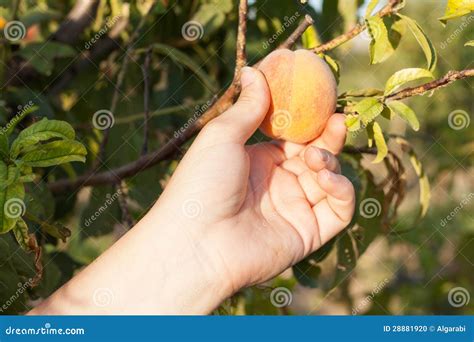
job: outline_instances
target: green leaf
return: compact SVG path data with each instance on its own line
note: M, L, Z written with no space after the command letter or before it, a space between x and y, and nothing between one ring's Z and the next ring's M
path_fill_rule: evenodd
M336 286L343 282L348 277L355 267L357 259L357 252L356 254L354 243L351 235L350 230L345 230L339 237L336 243L337 247L337 259L336 274L334 284Z
M432 73L428 70L420 68L406 68L408 69L403 69L396 72L388 79L385 85L385 90L384 95L386 96L392 93L400 87L406 83L416 80L424 78L428 78L433 79L434 77Z
M369 49L370 55L370 63L375 64L380 63L384 61L392 55L394 51L394 47L390 41L388 31L382 18L378 16L374 16L367 19L366 20L368 30L370 35L372 39L370 43Z
M191 70L204 84L207 91L213 93L217 92L217 87L214 80L207 75L203 70L199 64L194 60L179 50L167 45L163 44L156 43L152 45L153 50L166 56L170 58L180 65L184 66Z
M25 191L23 183L14 183L0 188L0 234L10 231L15 225L18 220L25 212L25 205L24 201ZM8 180L13 177L13 173L16 171L16 167L9 167L2 161L0 161L0 184L3 185L8 184Z
M472 46L470 47L474 46L474 40L471 40L467 42L463 45L466 46Z
M20 112L15 115L6 126L6 129L4 133L7 137L13 132L15 128L23 119L25 117L29 114L35 112L40 107L34 105L27 108L23 108Z
M32 147L34 149L41 148L40 142L44 142L51 139L56 138L70 140L74 140L75 134L73 127L65 121L52 120L44 119L32 125L20 132L20 133L13 143L11 149L11 154L12 158L16 158L20 154L23 149Z
M382 161L384 159L388 152L388 148L385 141L382 130L380 126L377 122L373 122L373 134L375 142L375 144L377 148L377 153L376 158L371 162L374 163L378 163Z
M355 105L354 110L359 113L360 119L365 126L372 121L381 113L383 109L383 105L378 99L374 98L367 98L359 102Z
M430 191L430 184L421 162L418 158L413 149L410 149L409 154L411 163L419 180L420 193L419 196L420 205L421 205L419 217L421 218L425 216L428 210L431 196Z
M413 130L418 131L420 127L420 125L415 113L412 109L402 102L398 101L392 101L387 104L390 109L404 120L411 126Z
M322 58L323 58L330 68L336 80L336 83L339 84L340 72L340 67L336 60L335 60L328 55L324 54L317 54Z
M348 91L343 93L339 96L340 98L349 97L365 97L382 96L384 92L382 90L374 88L368 88L364 89L350 90Z
M437 56L436 49L422 29L416 21L406 16L399 14L397 14L407 25L410 31L411 31L424 53L427 61L427 69L431 71L435 69L437 61Z
M193 17L192 20L196 22L200 23L204 35L208 37L224 25L227 14L231 12L233 8L232 0L211 0L206 3L202 3L198 10Z
M346 117L345 122L346 126L348 129L348 131L353 132L359 130L361 126L360 121L360 119L358 115L348 114Z
M86 148L79 142L72 140L58 140L60 141L55 141L44 144L40 147L32 151L25 153L21 159L24 164L33 167L47 167L61 164L74 161L85 162L85 157L87 154Z
M25 221L21 218L20 218L13 229L13 232L16 240L23 250L28 251L30 251L30 246L29 241L30 239L28 227Z
M302 36L302 41L303 47L307 49L311 49L321 44L316 30L314 26L310 25L305 31Z
M448 0L444 15L438 19L444 24L446 24L446 21L462 16L474 11L474 2L471 0Z
M4 159L8 157L9 153L9 145L8 138L5 133L2 132L4 131L0 131L0 158L2 158Z
M365 18L367 18L371 16L373 11L379 2L379 0L370 0L369 4L367 6L365 14Z
M73 48L65 44L52 41L47 41L43 43L32 43L27 45L18 52L19 55L29 62L29 64L39 72L47 76L51 75L54 65L54 58L72 57L75 56L76 52Z

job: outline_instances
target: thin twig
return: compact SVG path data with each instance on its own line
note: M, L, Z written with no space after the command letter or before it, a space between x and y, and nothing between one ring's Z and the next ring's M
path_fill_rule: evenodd
M77 178L74 180L64 179L48 184L51 191L55 193L59 193L67 191L75 190L83 186L91 186L115 183L125 178L130 177L154 165L175 155L181 145L187 141L211 120L219 115L230 107L239 92L238 75L242 66L245 65L245 40L240 40L240 44L237 45L237 53L236 74L233 81L228 88L207 111L202 114L195 122L179 134L175 136L163 146L159 150L151 152L142 156L136 160L112 170L98 173L88 173ZM365 30L363 23L362 26L356 29L357 33L343 34L340 39L336 38L329 42L321 45L315 49L315 52L328 50L338 46L347 40L350 35L354 36ZM377 15L384 16L392 13L397 10L397 6L401 0L391 0ZM467 70L463 77L451 76L453 79L445 83L441 82L438 86L443 86L457 79L472 76L472 71ZM241 20L246 11L246 1L245 4L240 3L239 10L239 24L243 23ZM410 96L422 94L421 90L413 90ZM362 150L359 152L374 154L376 150ZM245 28L238 30L240 39L242 39L242 33L245 32ZM354 153L357 151L348 147L347 153ZM390 96L390 100L395 99L396 92Z
M386 97L386 100L398 100L414 96L421 95L431 90L438 89L444 87L457 80L458 80L474 76L474 69L465 69L467 70L455 71L449 71L446 75L439 79L417 86L403 89L390 95Z
M375 148L370 148L367 146L363 147L345 146L343 149L343 153L352 154L372 154L376 155L377 153L377 149Z
M315 53L319 53L334 49L335 48L350 40L365 30L367 26L365 22L356 25L352 29L345 33L331 40L312 49ZM390 0L388 4L379 11L376 15L383 17L392 14L398 10L398 6L401 0Z
M385 97L383 101L388 101L399 100L414 96L421 95L432 90L436 90L440 88L444 87L458 80L470 77L474 77L474 69L464 69L466 70L454 71L450 71L445 75L439 79L429 82L422 84L418 86L406 88L391 94ZM336 112L341 113L347 114L354 113L354 106L350 105L338 108Z
M127 230L135 225L135 223L131 215L129 210L127 201L128 197L128 195L125 189L123 182L118 182L120 183L115 184L116 191L118 194L118 202L122 215L122 222L126 227Z
M314 20L307 13L304 18L304 19L285 41L278 46L278 49L290 49L303 34L309 26L310 27L314 22Z
M140 21L131 36L126 50L123 58L121 67L118 75L117 80L110 107L110 112L115 116L115 111L117 106L120 94L120 89L122 86L126 73L132 54L135 44L144 25L149 15L152 11L156 3L156 0L151 3L147 13L143 15ZM99 151L96 159L92 168L94 170L100 167L104 159L106 147L109 139L111 127L107 127L104 131L103 138L100 144Z
M146 53L144 63L142 67L143 76L144 80L144 125L143 130L144 138L141 155L147 154L148 150L149 128L150 111L149 106L150 89L149 84L149 72L151 60L152 48L149 48Z
M237 92L240 92L240 79L241 69L245 66L247 62L246 47L246 39L247 21L247 17L248 5L247 0L240 0L239 7L239 15L237 35L236 50L236 61L234 75L234 81L233 81L236 85Z

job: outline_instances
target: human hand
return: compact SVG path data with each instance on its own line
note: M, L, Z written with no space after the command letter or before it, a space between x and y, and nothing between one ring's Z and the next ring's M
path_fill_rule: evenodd
M332 115L322 136L306 146L280 142L262 143L246 146L246 142L259 126L268 110L270 95L263 74L247 67L242 74L242 91L239 99L233 107L209 123L197 137L170 180L164 192L155 205L139 223L96 260L28 314L198 314L209 313L225 299L243 287L259 283L272 278L320 247L344 228L350 222L354 209L354 190L350 182L339 174L340 168L334 155L341 151L346 131L342 115Z
M277 275L326 243L346 226L352 218L355 200L354 189L349 180L340 174L340 166L334 155L340 152L344 144L346 131L343 115L335 114L331 117L324 132L314 141L306 145L274 141L245 146L246 142L257 129L264 118L269 106L270 96L264 76L254 69L245 68L242 75L242 92L236 104L204 127L179 165L156 206L163 216L173 214L173 223L185 231L186 238L200 257L204 269L213 269L223 285L229 288L229 295L243 287L263 282Z

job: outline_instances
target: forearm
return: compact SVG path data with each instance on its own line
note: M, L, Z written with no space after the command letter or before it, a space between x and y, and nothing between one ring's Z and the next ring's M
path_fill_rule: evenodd
M188 235L193 228L188 225L184 228L181 221L168 219L156 206L129 232L95 261L41 304L30 312L30 314L52 315L61 314L207 314L219 305L221 301L231 294L222 277L213 267L213 263L206 262L205 250L195 245L195 240Z

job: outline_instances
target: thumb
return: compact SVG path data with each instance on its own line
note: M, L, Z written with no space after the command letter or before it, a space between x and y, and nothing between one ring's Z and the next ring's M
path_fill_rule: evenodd
M238 142L244 144L257 129L260 125L265 117L270 105L270 92L264 75L259 71L250 67L244 67L241 72L241 85L242 89L239 98L233 106L212 121L218 127L223 138L227 141Z

